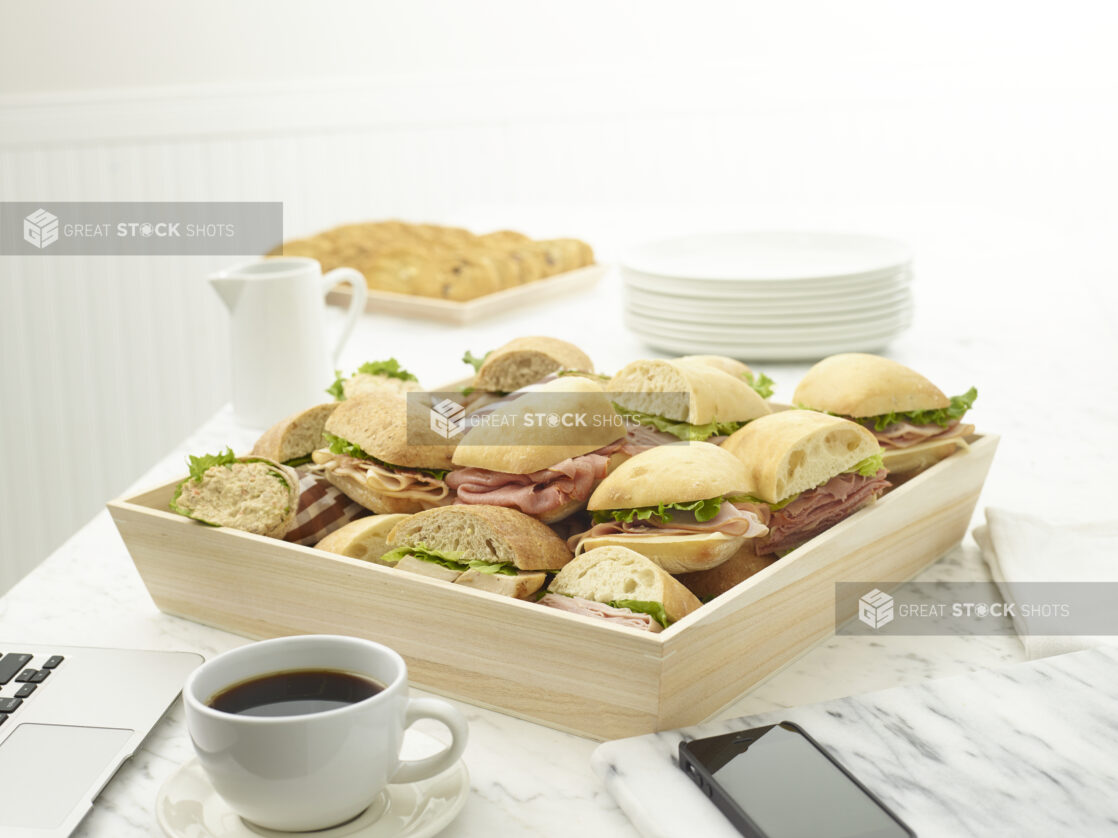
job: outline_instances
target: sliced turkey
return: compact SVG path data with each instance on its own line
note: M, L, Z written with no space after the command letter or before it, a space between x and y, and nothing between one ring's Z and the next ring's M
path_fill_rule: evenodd
M606 604L582 598L548 593L538 600L540 604L568 612L609 620L615 624L653 632L661 632L662 626L651 615L626 608L618 608Z

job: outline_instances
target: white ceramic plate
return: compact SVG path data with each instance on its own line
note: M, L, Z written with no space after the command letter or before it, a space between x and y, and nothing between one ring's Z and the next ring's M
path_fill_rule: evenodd
M196 758L179 768L161 787L156 800L156 817L164 833L171 838L299 838L307 835L316 838L432 838L452 822L466 803L470 787L468 771L462 761L431 779L410 784L390 785L364 813L348 823L332 828L310 832L279 832L246 824L214 790ZM413 729L406 733L402 755L406 759L415 759L438 752L443 746L431 737Z
M626 267L644 274L668 278L717 282L735 282L768 283L775 286L804 283L819 279L865 277L907 266L912 260L911 249L902 242L882 237L856 234L773 231L769 232L736 232L694 235L659 240L642 245L629 252L622 262Z
M627 315L626 322L634 331L646 337L662 335L670 339L710 341L721 341L762 346L769 345L791 345L799 343L831 342L838 340L857 340L867 337L887 337L911 325L911 316L906 313L886 322L881 322L870 325L809 329L803 327L760 329L756 328L699 326L689 328L662 324Z
M879 352L899 333L882 337L868 336L855 340L847 340L824 343L800 343L788 346L746 344L717 341L700 341L696 339L686 339L682 340L653 335L645 335L634 329L649 346L662 351L678 355L693 354L721 354L749 361L814 361L830 355L845 352Z
M698 310L689 308L651 305L633 300L626 302L626 310L639 316L669 323L724 326L764 326L771 325L794 326L810 326L846 323L857 324L872 323L910 310L912 306L911 299L903 298L890 304L851 311L815 311L788 313L771 313L753 308L742 308L714 307Z
M907 270L895 271L876 279L829 280L810 285L765 287L744 283L704 283L693 280L668 279L622 269L623 282L627 287L653 293L677 297L723 299L749 299L759 301L787 300L800 302L815 299L843 299L854 296L884 292L907 286L912 279L912 272Z

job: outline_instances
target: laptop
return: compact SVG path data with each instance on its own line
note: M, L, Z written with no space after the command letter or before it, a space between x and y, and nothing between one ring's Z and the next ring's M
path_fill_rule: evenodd
M178 696L188 674L204 660L195 653L13 644L0 642L0 775L0 837L6 838L63 838L71 833L90 810L101 791L138 747Z

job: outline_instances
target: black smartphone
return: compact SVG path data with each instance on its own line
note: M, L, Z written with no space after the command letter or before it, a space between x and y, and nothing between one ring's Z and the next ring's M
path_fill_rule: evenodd
M915 833L795 723L784 722L763 727L679 743L679 767L694 781L742 834L751 838L915 838Z

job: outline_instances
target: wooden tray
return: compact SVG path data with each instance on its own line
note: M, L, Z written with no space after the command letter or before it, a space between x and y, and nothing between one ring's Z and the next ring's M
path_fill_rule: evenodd
M566 294L590 288L608 271L606 266L596 264L496 292L468 301L462 302L373 290L367 292L366 312L372 314L378 313L421 318L456 324L466 324L507 311L528 306ZM326 303L346 308L351 298L351 292L347 286L339 286L327 294Z
M975 435L968 453L960 450L657 635L588 618L231 529L203 526L166 510L176 482L109 503L110 512L155 603L162 611L254 638L307 633L339 633L369 638L392 646L405 657L416 686L557 728L600 739L625 737L699 723L740 697L743 693L834 631L836 581L899 582L910 579L960 540L965 533L999 440L995 435ZM840 603L840 611L852 617L856 602Z

